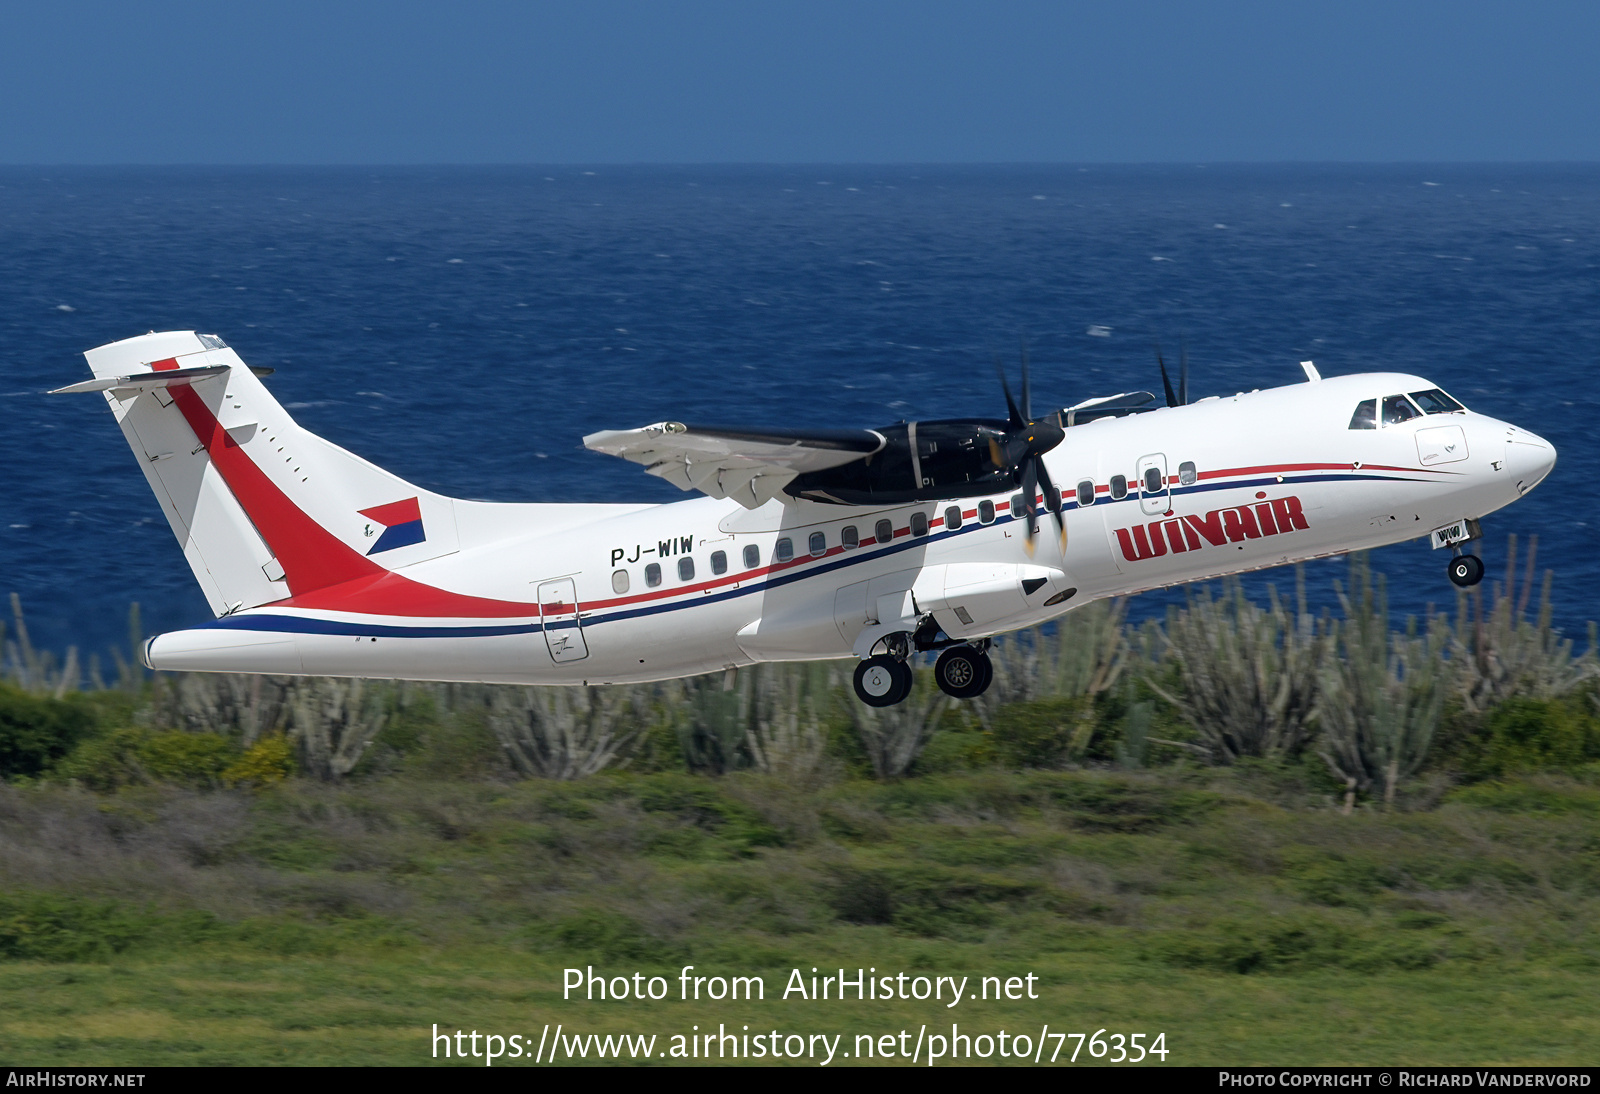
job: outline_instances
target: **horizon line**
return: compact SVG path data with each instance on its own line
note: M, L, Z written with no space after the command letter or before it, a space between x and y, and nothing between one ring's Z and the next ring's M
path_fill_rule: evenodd
M238 161L216 162L194 161L89 161L19 162L0 161L0 169L42 170L78 168L300 168L380 169L385 168L530 168L557 169L606 167L697 168L816 168L820 167L898 169L943 168L1064 168L1095 169L1141 167L1378 167L1513 167L1600 166L1600 158L1592 159L1467 159L1373 160L1349 159L1093 160L706 160L430 161Z

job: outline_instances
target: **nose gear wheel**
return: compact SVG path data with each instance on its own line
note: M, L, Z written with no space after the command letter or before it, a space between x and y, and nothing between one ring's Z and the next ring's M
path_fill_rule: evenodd
M1449 577L1454 584L1464 588L1476 585L1482 580L1485 570L1484 564L1478 556L1467 554L1461 554L1452 558L1449 563Z

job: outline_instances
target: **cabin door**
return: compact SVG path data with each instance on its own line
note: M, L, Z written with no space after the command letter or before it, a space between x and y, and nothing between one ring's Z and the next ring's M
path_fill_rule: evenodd
M543 633L552 659L558 663L581 660L589 655L583 634L573 579L563 578L541 583L537 591Z

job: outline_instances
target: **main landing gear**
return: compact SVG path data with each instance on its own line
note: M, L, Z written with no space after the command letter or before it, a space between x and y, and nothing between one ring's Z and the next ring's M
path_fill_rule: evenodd
M967 645L948 648L939 657L934 668L935 680L942 691L954 698L961 699L975 698L987 690L993 678L993 665L986 651Z
M888 653L867 658L857 665L853 678L854 690L861 701L873 707L887 707L903 701L909 694L913 685L913 672L907 661L910 651L908 644L901 643ZM937 660L933 670L936 683L944 693L958 699L973 699L986 691L993 679L993 668L985 641L980 645L961 644L947 647Z
M854 689L858 697L869 706L886 707L899 703L907 697L913 685L913 672L905 661L891 655L876 655L860 662L856 668L853 678Z

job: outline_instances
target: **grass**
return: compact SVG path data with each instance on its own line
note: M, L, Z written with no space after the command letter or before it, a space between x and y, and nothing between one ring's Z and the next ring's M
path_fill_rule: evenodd
M1338 811L1285 767L1174 769L1143 773L977 770L886 783L848 779L808 787L762 775L609 774L569 783L393 776L333 786L296 779L259 791L136 786L105 795L53 784L0 787L0 1050L9 1063L429 1063L431 1027L537 1035L546 1022L585 1032L689 1033L692 1025L848 1035L961 1024L963 1030L1165 1032L1170 1064L1584 1063L1600 1031L1600 844L1593 784L1568 777L1532 776L1460 789L1426 812ZM781 1001L792 968L968 976L1037 974L1039 999L1010 1001ZM764 975L766 1002L561 1000L562 969L593 964L608 975L661 974L674 987L682 964L704 975Z

